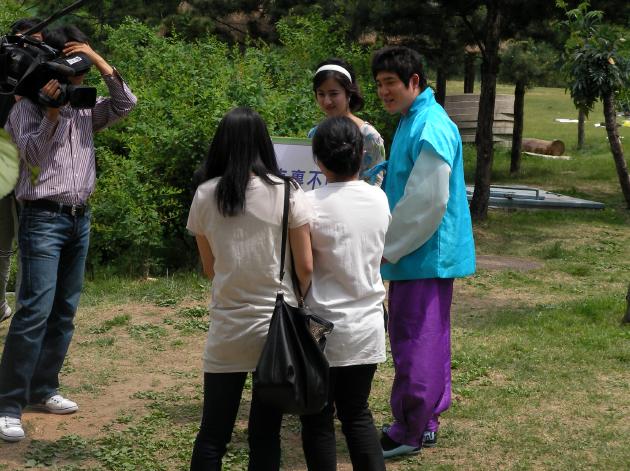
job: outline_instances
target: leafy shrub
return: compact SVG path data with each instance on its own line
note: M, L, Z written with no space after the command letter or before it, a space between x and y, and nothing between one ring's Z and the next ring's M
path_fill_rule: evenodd
M100 171L99 182L92 198L93 214L91 249L100 262L113 262L127 271L132 272L140 271L147 272L151 264L156 262L156 251L162 243L163 227L161 223L166 221L164 217L166 213L158 212L158 202L164 208L175 205L173 198L177 190L156 186L152 186L145 182L146 171L137 161L113 154L109 149L99 148L99 163Z
M29 17L33 15L22 2L14 0L2 0L2 8L0 8L0 35L3 35L9 32L9 28L13 22L20 18Z
M217 125L224 114L235 106L245 105L256 109L266 121L272 136L305 137L309 129L324 117L315 102L311 83L315 65L328 56L344 57L355 66L366 100L366 108L359 114L376 126L387 139L392 135L395 123L382 109L375 92L370 70L371 51L365 47L346 41L346 31L341 20L313 14L309 16L287 16L277 26L280 44L270 45L260 41L232 47L212 36L191 42L177 36L163 38L156 29L129 18L116 28L105 28L103 54L120 72L138 98L138 105L127 119L96 136L98 181L91 203L93 208L92 263L106 263L126 272L147 274L153 269L186 265L196 258L195 243L184 228L192 195L191 181L194 170L203 160ZM9 23L24 13L17 2L9 1L10 9L0 13L0 25ZM108 94L105 85L95 72L86 81L97 88L102 96Z
M324 117L315 103L311 82L315 65L326 57L337 56L349 60L356 69L366 100L366 108L359 114L382 131L386 139L392 135L396 120L384 113L376 95L370 70L371 52L368 48L346 42L343 30L335 20L314 15L306 17L288 16L278 23L280 44L250 43L243 47L230 46L211 36L191 43L179 37L160 37L154 29L130 18L117 28L107 29L106 56L119 70L139 99L137 107L126 120L97 136L99 180L93 200L94 212L94 234L92 252L98 261L114 262L121 268L132 271L145 270L162 265L174 267L189 263L195 256L195 244L184 228L192 195L191 178L194 170L203 159L218 122L227 111L236 106L246 105L256 109L266 121L272 135L305 137L309 129ZM107 92L99 78L91 78L101 94Z

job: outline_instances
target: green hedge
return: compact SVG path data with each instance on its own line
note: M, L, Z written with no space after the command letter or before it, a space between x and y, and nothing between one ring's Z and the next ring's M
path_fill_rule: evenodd
M392 135L395 120L383 111L378 101L369 69L372 50L345 42L344 31L335 20L312 17L286 17L278 26L281 42L278 47L253 42L244 47L230 46L212 37L192 43L179 38L163 38L154 30L134 20L128 20L118 28L109 30L105 55L119 70L139 99L138 106L126 120L97 136L97 163L99 179L93 199L94 221L91 261L98 263L113 263L126 271L144 271L188 264L195 260L194 242L184 230L191 197L191 176L204 156L219 120L231 108L241 105L251 106L263 116L272 135L304 137L309 129L323 117L314 100L311 81L315 65L328 56L344 57L356 67L366 100L366 107L360 115L374 124L387 137ZM96 76L91 79L105 93L103 85Z

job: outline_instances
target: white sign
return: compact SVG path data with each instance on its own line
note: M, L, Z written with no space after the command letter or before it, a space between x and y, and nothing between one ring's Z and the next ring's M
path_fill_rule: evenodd
M293 177L300 184L304 191L310 191L326 184L326 178L314 161L312 152L311 139L272 138L276 155L278 165L282 174Z

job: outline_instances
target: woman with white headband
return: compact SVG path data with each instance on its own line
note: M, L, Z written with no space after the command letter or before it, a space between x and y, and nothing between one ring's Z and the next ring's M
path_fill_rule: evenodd
M359 128L363 137L364 154L360 170L360 177L366 181L380 186L382 182L382 174L378 174L373 181L364 174L367 170L385 160L385 149L383 140L380 134L372 125L352 113L362 109L364 101L357 83L353 69L348 63L340 59L330 58L318 64L313 80L313 88L316 100L321 110L329 117L345 116L351 119ZM313 127L308 133L308 137L312 139L318 127Z

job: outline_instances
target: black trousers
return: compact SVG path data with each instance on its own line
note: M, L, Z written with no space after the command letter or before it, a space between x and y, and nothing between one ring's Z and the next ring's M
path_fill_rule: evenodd
M247 373L204 373L204 404L200 430L195 441L191 463L190 471L221 471L223 457L230 442ZM280 432L282 420L282 412L261 405L254 390L252 396L248 426L249 471L278 471L280 467Z
M336 446L334 422L335 408L343 429L354 471L379 471L386 470L381 447L368 402L373 377L376 370L376 364L343 367L334 367L330 369L330 384L328 405L318 414L301 416L303 447L309 471L336 471Z

